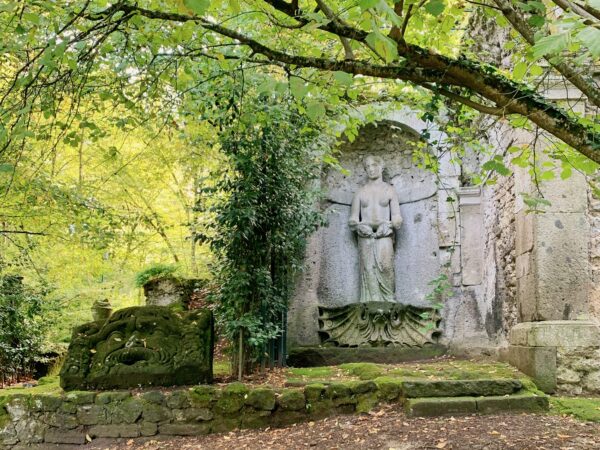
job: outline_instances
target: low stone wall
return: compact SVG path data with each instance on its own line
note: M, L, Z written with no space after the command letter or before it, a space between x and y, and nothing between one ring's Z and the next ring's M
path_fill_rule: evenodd
M591 347L565 348L557 347L557 369L556 373L557 387L557 392L562 394L575 395L585 394L590 395L596 395L600 394L600 348L596 347Z
M302 421L316 419L339 413L367 412L381 401L393 401L399 398L402 386L399 381L374 382L370 381L357 381L327 385L313 384L297 389L285 389L277 391L269 388L258 388L250 390L242 383L233 383L222 389L206 385L168 392L150 391L135 395L127 391L99 392L74 391L61 395L16 395L8 397L0 397L0 448L10 448L17 444L50 443L81 444L98 437L132 437L161 435L197 435L227 431L237 428L252 428L272 426L283 426Z
M393 402L403 404L408 416L425 415L488 413L503 411L543 411L548 409L548 398L530 387L531 381L523 379L434 380L419 379L405 380L390 377L379 377L374 380L350 381L327 384L314 383L302 387L276 390L266 387L249 388L241 383L232 383L223 388L207 385L165 392L156 390L135 394L125 391L99 392L75 391L64 394L46 395L37 394L0 397L0 450L31 444L82 444L99 437L117 438L162 435L199 435L228 431L239 428L279 427L338 414L366 413L380 403Z

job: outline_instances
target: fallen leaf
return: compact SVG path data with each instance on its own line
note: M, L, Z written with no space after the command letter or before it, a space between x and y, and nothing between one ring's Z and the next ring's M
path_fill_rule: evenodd
M447 441L441 441L436 444L436 448L441 449L445 448L447 444Z

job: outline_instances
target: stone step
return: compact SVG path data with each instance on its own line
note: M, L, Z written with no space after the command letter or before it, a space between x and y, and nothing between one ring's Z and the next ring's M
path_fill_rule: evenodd
M446 415L467 414L490 414L500 412L540 412L549 410L549 402L547 396L540 396L529 393L520 393L511 395L497 396L475 397L470 396L458 397L442 397L410 398L406 400L404 407L408 416L413 417L426 417Z
M522 387L521 381L517 379L478 379L474 380L406 380L402 382L402 391L404 396L408 398L433 397L496 396L500 396L512 394L518 392Z

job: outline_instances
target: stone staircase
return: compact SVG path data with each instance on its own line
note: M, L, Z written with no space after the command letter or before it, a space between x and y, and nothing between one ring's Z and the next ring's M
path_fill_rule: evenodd
M548 410L549 404L547 396L540 392L532 392L525 389L521 381L516 379L479 379L477 380L425 380L403 381L402 386L402 391L404 399L404 407L407 414L412 417L421 416L434 416L454 414L472 414L476 413L485 414L504 412L539 412Z

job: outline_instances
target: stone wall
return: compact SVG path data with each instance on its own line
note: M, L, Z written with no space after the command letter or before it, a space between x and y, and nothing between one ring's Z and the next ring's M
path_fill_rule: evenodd
M588 208L588 216L590 224L590 246L589 250L591 275L590 298L590 313L593 319L600 323L600 199L596 198L590 189L588 196L589 201Z

